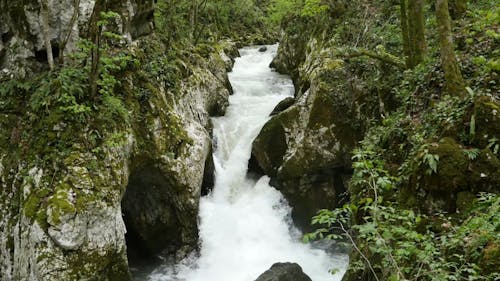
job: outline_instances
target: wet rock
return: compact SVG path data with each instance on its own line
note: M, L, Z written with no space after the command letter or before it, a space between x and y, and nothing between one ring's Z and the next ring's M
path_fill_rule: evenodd
M293 208L292 216L296 224L304 230L309 230L310 217L320 209L337 207L345 190L343 180L337 180L347 176L350 165L350 152L356 144L354 140L359 139L359 133L353 126L355 122L347 118L343 98L331 94L325 89L313 84L310 90L305 93L292 105L285 110L272 117L265 125L253 143L252 152L254 158L262 170L271 177L271 183L283 193Z
M304 273L299 265L295 263L276 263L271 266L271 268L258 277L255 281L312 281L311 278Z
M294 98L290 97L288 97L279 103L273 110L270 115L272 116L277 114L287 109L294 104L295 100Z
M267 47L265 46L263 46L259 48L258 51L261 52L266 52L267 51Z

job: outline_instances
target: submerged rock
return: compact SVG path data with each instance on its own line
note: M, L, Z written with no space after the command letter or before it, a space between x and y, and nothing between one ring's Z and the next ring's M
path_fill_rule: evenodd
M267 47L265 46L261 46L263 47L260 47L258 51L260 52L264 52L267 51Z
M271 266L271 268L258 277L255 281L312 281L311 278L304 273L299 265L295 263L276 263Z

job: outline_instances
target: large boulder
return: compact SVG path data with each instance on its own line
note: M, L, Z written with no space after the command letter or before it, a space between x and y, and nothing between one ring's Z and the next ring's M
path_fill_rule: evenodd
M307 80L308 89L303 93L298 92L294 103L290 100L267 122L253 143L251 163L252 170L261 170L271 177L271 183L283 193L293 208L292 216L296 224L304 230L310 230L310 219L319 209L335 207L342 203L351 163L351 152L363 133L363 120L358 117L355 99L356 93L352 93L348 84L351 74L350 70L346 69L342 61L327 58L325 52L310 53L300 68L301 78ZM319 48L313 41L308 48Z
M444 210L451 213L466 209L467 201L476 194L480 192L496 193L500 192L500 162L497 155L488 148L482 149L463 147L454 138L447 137L438 141L426 144L416 158L412 160L410 166L414 169L408 186L403 187L399 195L401 202L409 207L417 207L430 213ZM436 159L434 170L425 158L430 156Z
M255 281L312 281L311 278L304 273L299 265L295 263L276 263L271 266L271 268L258 277Z

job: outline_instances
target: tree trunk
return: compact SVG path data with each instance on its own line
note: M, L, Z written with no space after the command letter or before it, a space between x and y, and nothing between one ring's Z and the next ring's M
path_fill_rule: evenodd
M448 94L457 95L461 95L465 93L465 84L454 51L450 16L448 8L448 0L436 0L436 15L438 27L441 56L441 62L446 82L446 89Z
M107 0L97 0L94 7L91 18L90 22L89 37L93 44L91 52L91 65L89 81L91 95L94 99L97 98L98 88L97 82L99 78L99 70L101 42L101 37L102 27L98 23L100 19L100 15L104 8Z
M41 3L41 9L42 25L44 41L45 46L47 55L47 59L49 66L50 70L54 70L54 61L51 42L50 37L49 13L48 6L48 1L46 0L42 0Z
M409 38L408 27L407 6L407 0L400 0L400 19L402 35L403 47L404 56L406 57L406 65L409 66L410 64L409 59L411 56Z
M408 21L409 47L410 51L409 63L408 67L412 68L420 63L424 60L426 52L427 47L425 37L425 29L424 10L425 0L408 0L408 15L407 13Z
M192 0L191 10L190 17L190 22L192 30L191 31L191 39L194 39L197 28L198 12L198 1Z
M61 40L59 44L60 49L59 53L60 63L64 65L64 61L66 46L68 42L71 37L75 24L78 24L77 21L80 15L79 12L80 0L74 0L74 10L73 15L68 26L68 30L66 36L63 37L61 34Z

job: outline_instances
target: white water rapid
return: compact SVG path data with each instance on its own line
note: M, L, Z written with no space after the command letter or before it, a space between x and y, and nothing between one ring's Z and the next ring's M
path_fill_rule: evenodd
M273 264L277 262L297 262L314 281L333 281L340 280L347 262L345 255L331 255L320 249L313 249L310 245L301 243L299 232L292 226L290 218L290 209L280 192L269 185L269 178L265 177L255 180L247 176L247 166L251 151L252 142L268 119L270 113L280 100L293 95L293 86L289 78L272 71L268 66L276 53L277 45L273 45L265 52L258 52L258 46L240 49L241 57L236 59L233 70L229 75L235 93L230 98L230 105L225 116L213 119L215 140L217 145L214 156L216 167L214 192L202 198L200 204L200 229L201 249L199 254L189 258L177 265L160 267L148 276L149 281L253 281ZM333 276L328 271L333 268L338 268L342 271Z

